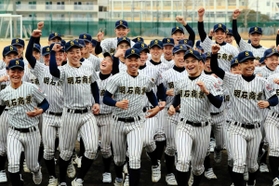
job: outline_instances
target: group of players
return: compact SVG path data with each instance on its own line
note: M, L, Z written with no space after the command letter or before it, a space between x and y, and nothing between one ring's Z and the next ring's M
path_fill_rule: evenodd
M43 26L42 22L38 23L38 28L33 31L27 46L24 59L23 53L25 46L23 39L13 39L11 45L4 47L0 75L1 88L0 97L1 108L0 155L0 182L8 182L4 164L8 161L8 169L10 180L13 186L20 186L25 183L21 175L23 163L32 172L34 184L40 185L42 181L40 162L43 157L49 177L48 186L67 186L67 177L73 178L71 186L82 186L86 175L99 151L103 160L103 183L112 183L116 186L138 186L140 179L141 156L143 148L151 163L151 182L158 182L161 178L161 165L163 153L166 170L165 182L169 185L199 185L204 174L207 179L217 179L210 164L209 151L211 130L215 137L214 159L217 163L221 163L222 153L225 146L228 156L228 170L234 186L255 185L260 161L266 166L266 157L268 153L273 186L279 186L279 114L278 99L279 89L278 52L276 48L266 48L260 45L263 30L259 27L252 27L249 31L250 44L243 40L237 32L237 19L240 14L240 10L234 10L231 30L221 23L215 25L210 36L204 30L203 18L205 11L202 7L198 12L198 29L200 40L195 43L195 33L183 17L177 15L176 20L188 31L189 37L185 39L185 31L181 26L173 27L170 37L161 40L153 39L148 46L140 36L132 40L127 37L130 29L126 20L120 20L115 23L115 38L103 39L103 33L99 32L95 41L90 34L80 34L78 39L65 42L58 33L50 33L49 38L49 46L41 47L40 42ZM77 139L80 143L80 154L75 160L79 169L77 176L73 163L73 156ZM59 150L59 179L55 170L55 154ZM113 182L110 167L113 160L115 177ZM234 37L238 47L232 45ZM103 59L97 57L99 53L103 53ZM278 36L275 45L279 44Z

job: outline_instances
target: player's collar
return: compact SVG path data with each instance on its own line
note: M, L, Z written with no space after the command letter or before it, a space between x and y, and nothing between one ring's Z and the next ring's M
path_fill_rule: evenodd
M251 44L252 47L257 49L263 47L261 45L255 46Z
M83 62L86 60L83 58L81 58L80 61Z
M217 42L215 43L221 46L227 45L225 44L227 43L223 41L222 43L217 43Z
M252 81L255 77L254 73L252 76L243 76L242 74L242 78L248 82Z
M146 64L144 64L144 65L139 67L140 70L144 69L146 66Z
M185 71L185 67L178 67L174 65L173 68L175 70L181 73L181 72Z
M157 62L154 62L151 58L150 62L154 65L158 65L162 63L161 61Z
M202 73L201 74L197 75L199 76L193 77L188 76L191 81L192 79L192 81L200 77Z
M100 71L99 76L101 80L103 80L108 79L106 78L110 77L111 74L102 74Z
M212 72L208 72L204 70L204 73L208 75L210 75L214 73Z
M265 66L268 70L273 72L275 70L272 70L266 66Z

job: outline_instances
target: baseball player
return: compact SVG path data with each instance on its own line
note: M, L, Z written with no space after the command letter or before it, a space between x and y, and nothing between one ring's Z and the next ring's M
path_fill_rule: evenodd
M195 33L194 31L185 20L182 16L176 16L176 21L183 25L183 26L187 31L189 34L188 40L191 40L193 44L194 42L195 44ZM173 39L174 39L175 45L178 45L180 40L185 39L184 31L182 27L177 27L179 26L172 28L171 34Z
M66 185L66 173L67 167L71 159L78 133L79 131L85 146L85 150L80 171L76 178L71 182L72 186L82 186L84 177L90 168L97 153L98 143L98 130L95 118L93 114L99 114L99 90L96 81L98 78L96 74L94 66L90 63L80 63L81 56L80 45L75 39L70 41L65 44L65 50L67 54L68 63L65 65L58 68L55 58L55 53L61 50L62 46L58 44L54 45L51 52L50 65L49 67L51 75L61 80L64 99L62 118L62 123L60 129L59 143L60 153L59 159L60 175L60 185ZM91 99L92 93L95 101L93 105Z
M163 55L161 57L161 61L167 65L169 67L167 68L172 68L174 66L173 55L173 54L174 40L173 38L163 38L162 42L163 44Z
M12 45L16 47L18 52L18 58L23 59L23 52L25 48L25 44L24 40L23 40L19 38L14 38L16 39L12 39L11 44Z
M114 159L116 175L115 186L122 185L123 181L122 171L126 158L126 149L128 149L127 154L129 159L128 163L129 181L129 186L135 186L139 185L140 175L140 161L143 144L142 139L142 123L144 120L144 115L142 108L145 106L143 100L147 96L150 102L155 107L147 112L150 113L145 117L152 117L160 111L156 97L152 90L154 84L149 77L139 74L138 69L140 66L140 57L138 49L132 48L125 51L125 63L127 66L127 71L114 75L108 83L103 101L107 105L116 107L113 111L113 122L111 126L111 134L112 146L114 150ZM127 144L128 148L125 148Z
M175 134L178 118L179 120L179 109L177 110L175 115L168 117L167 114L167 110L171 104L173 100L174 96L174 86L175 82L182 78L183 78L187 77L187 73L185 69L184 54L187 50L188 49L184 46L182 45L178 45L173 48L173 54L174 66L161 74L162 80L166 88L166 92L167 96L166 106L164 110L165 118L164 126L166 137L166 141L165 154L164 152L166 162L167 174L165 178L166 181L168 185L177 185L177 182L175 177L173 168L174 166L176 148L175 145Z
M195 49L196 50L203 54L204 52L204 50L201 45L201 41L199 39L197 42L196 40Z
M105 53L105 52L114 53L116 50L118 42L118 40L117 38L127 37L127 36L130 31L128 24L128 22L124 20L119 20L115 22L115 31L116 37L114 38L110 38L104 39L101 43L102 52ZM132 48L135 43L132 41L130 41L130 45Z
M140 42L140 43L144 43L144 39L141 37L137 37L131 40L135 43Z
M210 137L210 132L211 128L210 121L210 107L212 103L215 107L220 107L222 103L222 98L217 84L210 78L201 71L203 61L199 52L191 49L184 54L185 65L188 75L174 83L174 93L175 97L168 111L169 115L172 115L176 113L176 109L180 104L180 112L179 116L180 118L177 125L175 140L177 151L177 164L176 162L177 175L176 179L179 186L184 186L187 184L190 174L189 175L190 161L191 161L194 178L194 185L199 185L204 169L203 161L206 155Z
M226 36L226 26L220 23L215 25L214 26L213 30L215 41L215 42L221 46L221 49L218 54L218 61L219 65L222 69L226 71L230 71L230 62L233 58L237 56L239 52L238 51L234 46L225 42ZM211 39L207 36L204 30L203 15L204 17L205 9L201 7L198 11L198 29L201 40L201 45L205 52L211 52L211 47L213 43Z
M42 52L43 62L45 65L49 66L50 56L50 50L49 46L46 46L42 48Z
M228 73L219 68L217 62L217 54L220 48L218 45L213 45L212 49L211 68L214 73L223 80L223 84L228 90L231 102L231 112L232 118L229 131L229 139L233 161L233 170L232 175L234 186L241 186L244 184L243 175L246 163L249 171L249 176L248 185L256 185L256 178L259 166L257 162L258 152L259 147L262 137L260 126L264 118L263 117L262 110L270 106L274 106L278 104L278 99L271 85L263 78L254 75L254 60L255 58L251 51L244 51L239 54L237 59L241 69L241 76ZM249 115L246 115L248 111Z
M237 28L237 19L241 12L237 9L233 12L232 19L232 25L233 35L237 44L239 47L240 52L241 52L246 50L251 51L256 58L256 60L258 60L263 56L264 52L267 48L264 47L260 45L260 41L262 37L262 29L259 27L251 27L249 30L249 38L251 42L252 43L248 43L243 40L239 34Z
M55 32L50 34L49 33L48 42L49 45L53 43L58 43L62 41L62 38L60 34Z
M234 38L232 29L227 29L227 32L225 42L230 44L233 45Z
M34 85L23 81L22 80L24 73L24 62L20 59L15 59L10 61L9 65L7 67L10 80L10 85L0 92L0 99L2 112L4 108L8 110L9 121L9 126L7 138L7 152L9 164L8 163L8 168L10 175L12 186L21 186L23 183L20 178L20 169L19 167L22 148L24 151L28 168L33 172L33 180L36 185L39 185L42 181L42 175L40 166L38 162L38 152L41 136L38 127L39 119L37 116L41 114L48 109L49 105L43 93Z

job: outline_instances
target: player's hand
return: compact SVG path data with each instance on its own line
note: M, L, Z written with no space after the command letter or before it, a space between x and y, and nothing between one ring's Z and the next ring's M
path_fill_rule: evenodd
M208 36L213 37L213 29L210 29Z
M267 101L261 100L259 101L258 102L258 107L261 108L261 109L266 108L269 106L269 102Z
M217 44L213 44L211 48L212 54L217 54L220 49L220 45Z
M97 36L97 41L100 42L103 40L104 36L104 32L102 31L100 31L98 32L96 38Z
M184 18L182 17L184 16L176 16L176 21L180 23L184 26L188 25L187 24Z
M30 36L37 38L41 36L42 35L42 31L37 29L38 30L33 30L32 35Z
M94 114L96 115L99 114L100 110L100 108L99 104L95 103L92 108L93 115Z
M153 117L161 110L159 106L156 106L156 107L147 111L146 119L147 118L152 118Z
M173 105L171 105L168 110L168 114L171 116L175 114L176 112L176 110Z
M7 75L0 77L0 82L5 82L9 80L9 76Z
M255 67L258 66L260 66L260 64L259 60L256 60L255 58L254 63Z
M210 93L208 89L206 87L204 83L205 82L200 81L199 80L196 84L200 87L201 91L205 93L207 95Z
M169 89L166 91L166 95L169 96L174 96L174 89L172 88L173 89Z
M125 49L118 49L114 55L115 57L119 58L120 57L124 57L125 55Z
M200 8L198 11L199 22L202 22L203 21L203 17L205 12L205 9L204 8Z
M62 47L59 43L58 43L54 44L54 45L52 49L53 51L58 52L62 49L63 49L63 45Z
M34 117L43 113L43 109L35 107L33 111L30 111L26 113L29 117Z
M116 107L123 109L126 109L124 110L128 109L129 101L130 100L125 100L127 99L120 101L116 102Z
M42 30L44 26L44 22L42 21L37 23L37 28L38 30Z
M160 109L161 110L165 108L166 104L166 102L164 101L160 101L158 104L158 105Z
M279 84L279 78L276 78L272 81L274 81L274 83Z
M236 9L233 13L232 17L233 19L237 19L240 14L241 13L239 9Z

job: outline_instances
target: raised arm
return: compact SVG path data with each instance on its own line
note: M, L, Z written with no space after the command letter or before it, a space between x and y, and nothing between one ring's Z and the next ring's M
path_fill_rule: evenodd
M32 53L33 49L33 45L34 45L36 39L38 41L41 35L41 30L34 30L32 33L32 34L28 43L26 51L25 56L29 63L32 68L34 68L36 63L36 60Z
M205 39L207 35L204 29L203 17L205 12L205 9L204 8L200 8L198 11L198 30L200 37L202 43Z
M60 78L60 70L59 70L56 62L55 53L61 50L62 48L63 47L59 44L55 44L52 49L50 55L50 61L49 65L50 73L51 75L57 78Z
M182 16L177 16L176 18L177 22L181 23L185 28L189 34L189 36L188 40L191 40L194 44L195 42L195 33L194 31L185 20Z
M278 47L279 43L279 29L277 30L276 41L276 47Z
M95 47L95 54L97 55L101 53L102 53L101 41L103 40L104 34L101 30L99 33L98 31L97 38L97 43Z
M237 44L239 45L241 38L241 37L238 32L237 25L237 18L239 17L240 13L239 9L237 9L233 12L232 19L232 27L233 35L235 39Z
M221 69L218 65L218 51L220 50L220 46L216 44L215 43L212 47L212 54L211 59L210 66L212 70L212 72L222 79L223 79L225 75L225 71Z

